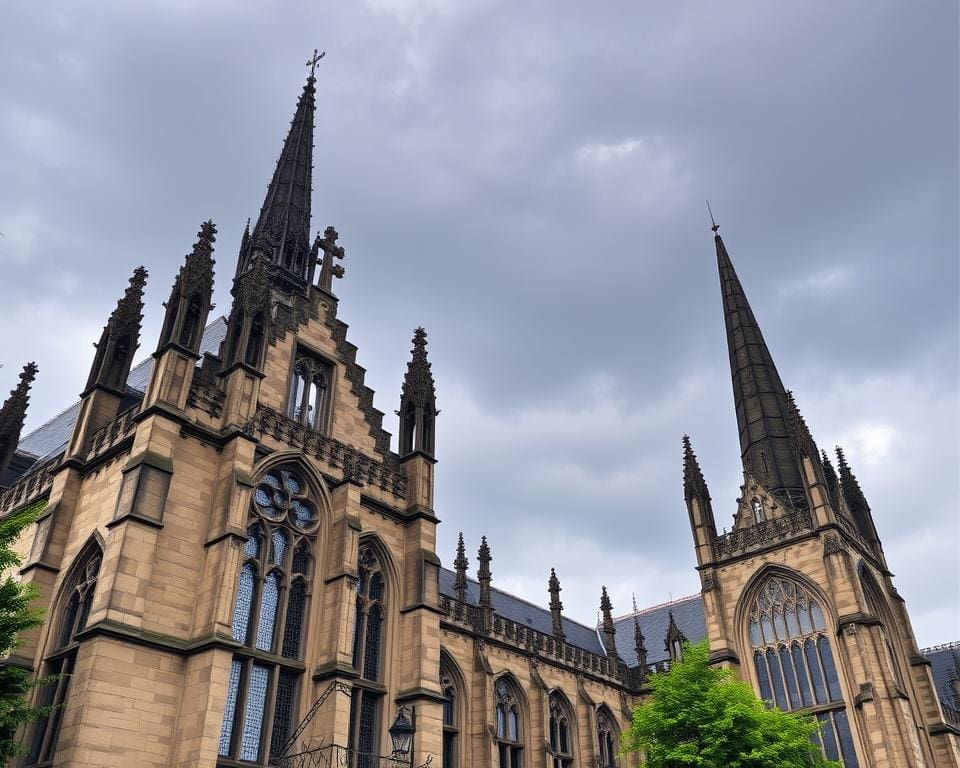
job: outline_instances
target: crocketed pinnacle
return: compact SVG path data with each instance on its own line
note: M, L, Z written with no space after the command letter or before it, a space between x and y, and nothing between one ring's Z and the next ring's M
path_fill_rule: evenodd
M135 269L123 296L110 316L105 329L118 337L132 332L139 338L140 326L142 319L144 287L149 273L142 265Z
M29 402L29 391L38 371L38 367L35 362L28 362L20 373L18 385L11 391L9 396L0 408L0 471L4 470L9 458L18 443L23 426Z
M478 560L479 564L478 573L478 580L480 585L479 606L487 611L492 611L492 599L490 587L492 576L490 565L492 559L490 549L485 536L482 536L481 543L478 554Z
M458 541L456 558L454 562L455 570L454 590L456 599L461 602L466 602L467 582L467 569L469 564L466 556L464 539L462 532L460 532Z
M692 448L690 439L688 435L683 435L683 464L684 497L687 502L694 498L706 501L710 500L709 491L696 456Z
M402 404L409 403L418 408L432 408L435 401L435 386L430 363L427 356L427 333L423 327L417 327L414 332L412 343L411 358L407 365L407 369L402 386L401 400Z
M744 470L751 473L769 490L794 503L801 503L805 496L804 486L792 445L788 426L789 410L787 395L771 356L720 235L715 233L715 241L726 328L734 397Z
M826 451L821 451L821 463L828 494L835 509L839 510L840 494L839 481L835 470Z
M788 416L788 426L790 437L797 455L804 456L813 460L818 456L818 449L806 423L796 404L792 391L787 390Z
M561 586L554 568L551 568L550 576L548 580L548 590L550 597L550 607L553 635L562 641L565 640L565 634L562 623L562 617L563 605L560 599Z
M212 220L208 220L202 224L191 252L187 256L174 282L174 291L180 290L181 295L188 296L198 294L208 301L212 298L215 260L214 262L213 253L217 230Z
M870 508L858 482L847 462L842 448L837 446L836 450L841 491L847 507L856 519L862 514L869 514Z

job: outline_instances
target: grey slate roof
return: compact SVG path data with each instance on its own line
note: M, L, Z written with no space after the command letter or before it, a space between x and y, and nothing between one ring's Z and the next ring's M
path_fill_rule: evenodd
M708 637L704 614L702 596L697 594L645 609L637 612L641 629L644 635L648 655L647 659L649 666L669 659L669 653L665 648L671 610L676 623L688 641L695 643ZM617 650L621 658L631 667L638 665L634 641L634 613L615 619Z
M956 682L960 677L960 641L930 648L920 651L931 663L931 670L938 696L943 704L955 710L960 710L960 690L956 686Z
M552 618L549 610L495 588L491 588L491 599L494 612L504 618L530 627L547 635L552 635ZM605 652L595 629L564 617L562 623L566 639L569 643L595 654L604 655ZM454 596L454 572L445 568L440 569L440 593L450 597ZM467 586L467 602L476 605L479 599L479 585L476 581L468 579Z
M35 463L40 463L63 452L70 438L79 413L80 402L78 401L21 439L16 452L35 457ZM133 405L142 398L149 381L154 361L152 357L148 357L131 369L127 382L127 396L121 407L121 411ZM200 348L201 354L208 352L216 354L226 334L227 323L225 317L221 316L209 323L205 329Z

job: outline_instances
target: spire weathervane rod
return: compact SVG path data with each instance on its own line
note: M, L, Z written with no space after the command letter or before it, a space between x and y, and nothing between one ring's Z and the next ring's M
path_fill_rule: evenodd
M719 231L719 226L716 222L708 199L706 202L711 220L711 229L715 234Z
M310 67L310 78L313 79L316 65L321 59L325 57L326 53L325 51L318 54L318 49L315 48L311 59L306 62L305 66Z

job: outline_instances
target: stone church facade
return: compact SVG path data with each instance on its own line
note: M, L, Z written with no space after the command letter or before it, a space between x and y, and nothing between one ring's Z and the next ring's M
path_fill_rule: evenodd
M904 602L895 589L868 504L841 452L836 467L819 450L780 379L721 238L714 231L745 477L733 531L718 535L711 498L689 439L683 441L683 486L702 584L699 595L617 617L604 588L598 628L563 617L558 577L548 578L549 606L541 608L494 588L492 547L480 541L474 578L463 539L448 570L436 550L435 439L438 413L425 333L417 328L401 391L397 451L393 452L333 290L344 252L332 227L310 240L315 84L310 74L256 224L243 235L227 317L210 318L216 228L206 221L174 280L154 354L136 367L146 270L138 268L103 330L80 402L21 440L32 364L0 412L0 514L31 508L39 514L19 542L22 580L37 585L49 620L8 661L42 674L67 673L36 691L37 704L57 705L49 716L24 730L25 766L115 766L386 765L396 723L414 728L409 764L464 768L605 768L638 765L637 756L618 756L618 738L648 691L647 679L682 653L683 642L708 638L714 663L730 666L773 706L812 713L821 723L820 747L849 766L960 766L960 717L915 641Z

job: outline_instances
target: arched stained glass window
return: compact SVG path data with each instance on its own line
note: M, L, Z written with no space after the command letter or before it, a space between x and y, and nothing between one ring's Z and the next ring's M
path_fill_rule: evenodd
M753 659L760 695L768 704L786 711L802 710L808 707L832 705L830 709L816 714L821 727L817 742L829 759L842 760L845 768L856 768L857 762L837 668L835 662L823 609L815 595L799 582L781 575L771 575L761 583L754 595L749 614L747 632L754 650Z
M554 692L549 696L549 739L551 768L570 768L574 765L573 754L573 748L574 722L569 704L561 694Z
M307 483L296 470L284 468L268 471L254 487L250 518L234 602L232 638L245 646L234 655L229 678L218 754L224 758L262 764L277 756L288 738L293 722L297 687L302 673L300 661L309 599L309 578L318 523L315 502L309 497ZM309 514L298 513L298 509L308 510Z
M502 676L494 683L495 699L496 739L498 758L497 768L522 768L523 734L519 699L512 681Z
M597 728L599 768L616 768L619 748L619 731L613 717L604 705L597 711Z
M99 545L90 542L80 554L68 574L61 589L61 596L57 606L59 613L55 629L51 632L47 654L43 667L43 676L60 676L56 680L42 687L37 706L45 708L50 706L50 713L38 721L34 727L31 751L26 761L26 765L49 764L54 758L63 714L69 693L70 677L74 668L79 647L76 636L87 624L102 559L102 552Z

